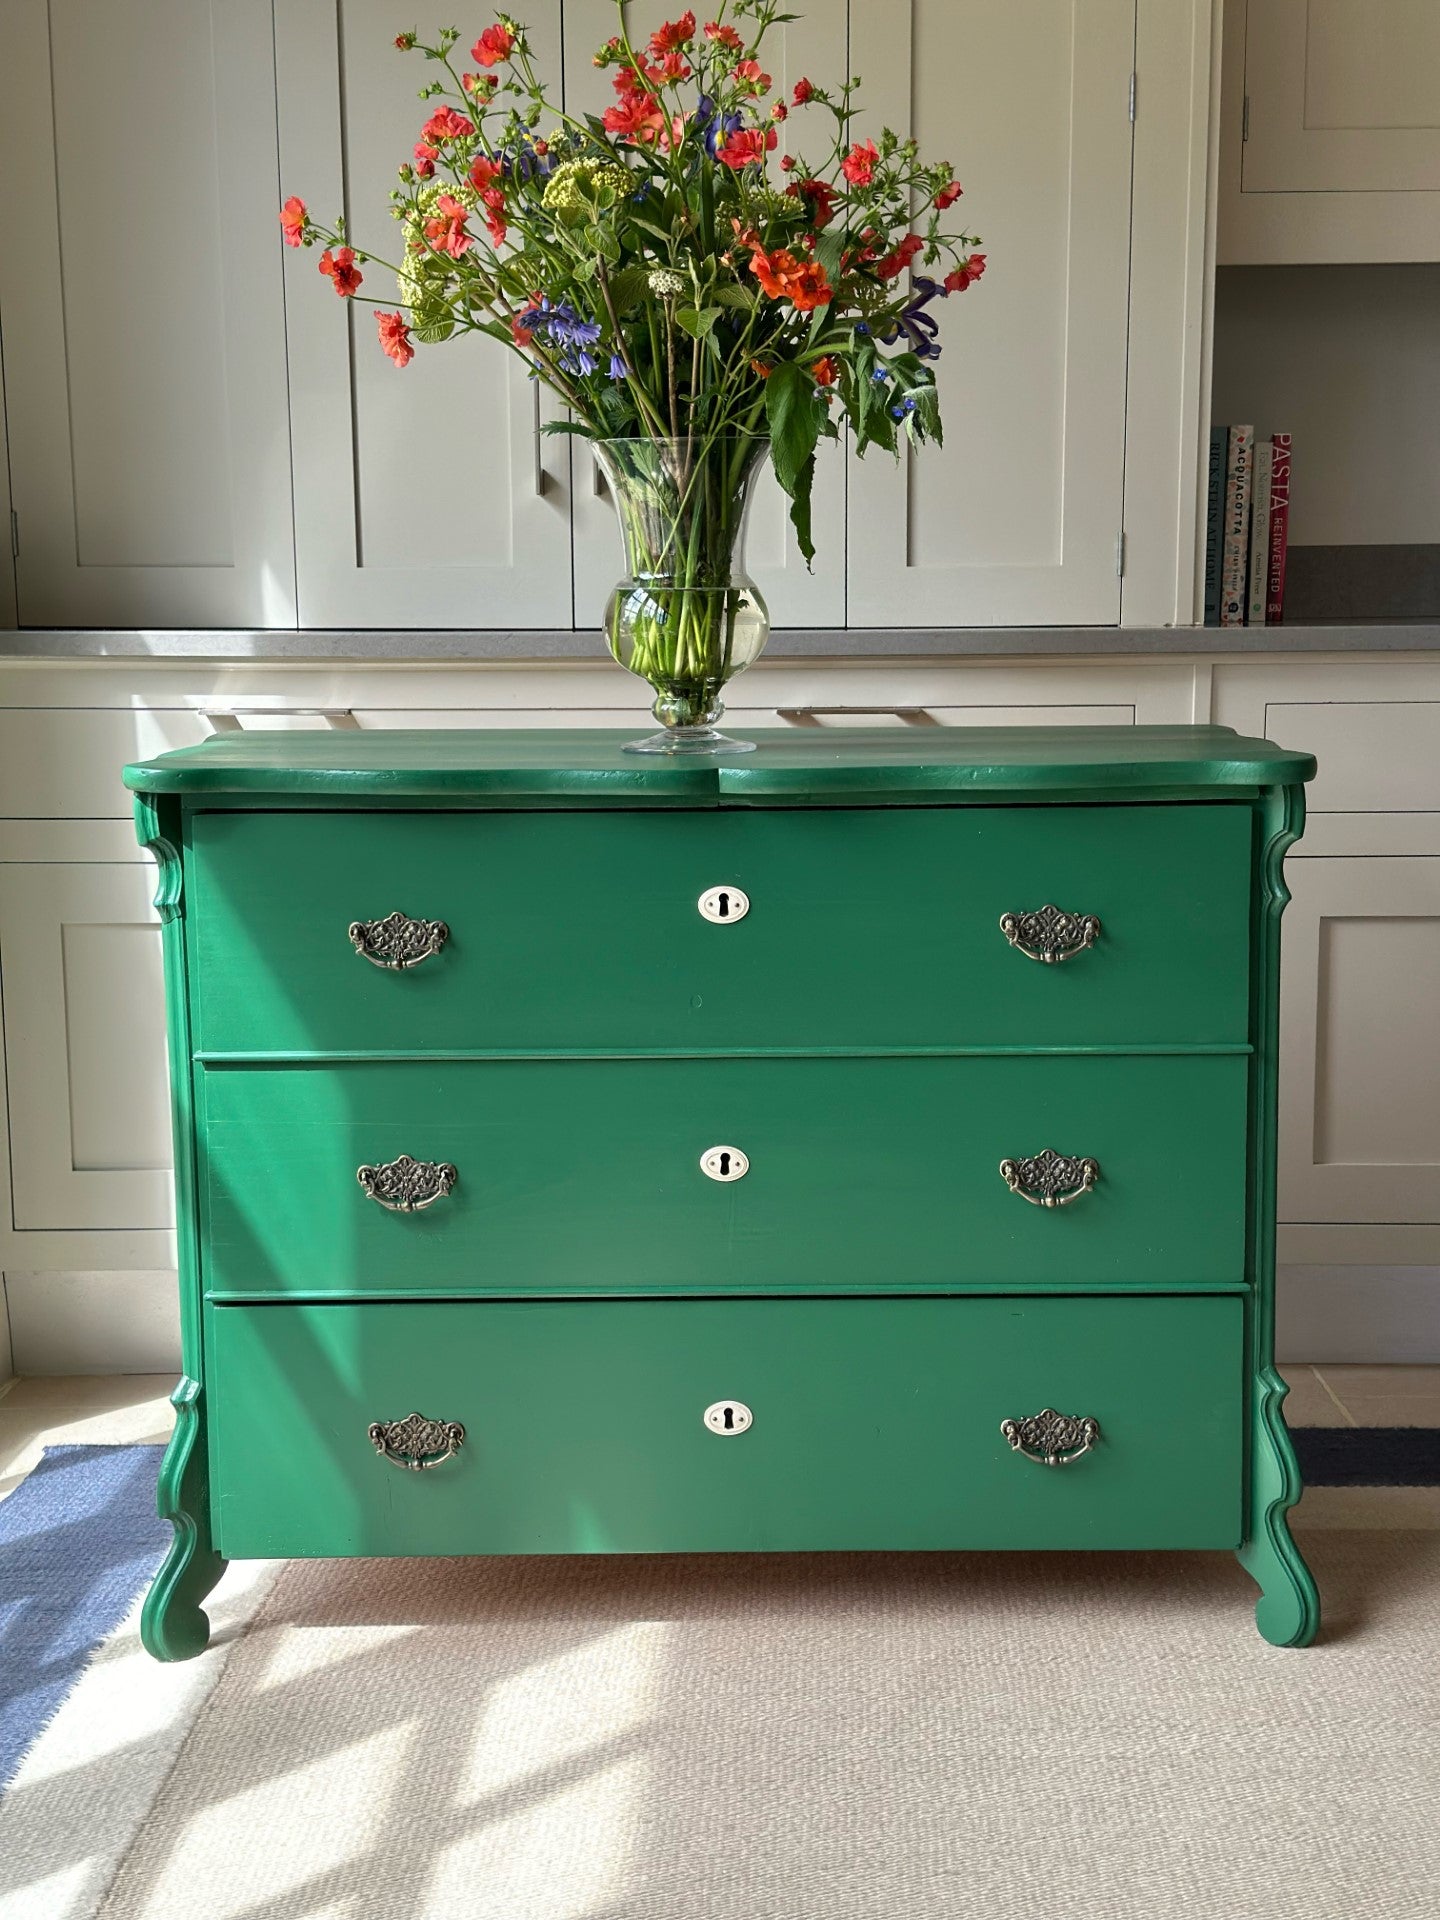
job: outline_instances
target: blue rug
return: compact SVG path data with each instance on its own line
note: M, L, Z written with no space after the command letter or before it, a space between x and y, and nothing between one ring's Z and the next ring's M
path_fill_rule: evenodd
M47 1447L40 1463L0 1506L0 1792L11 1782L25 1754L76 1683L96 1647L119 1624L159 1564L171 1531L155 1512L156 1484L162 1446L63 1445Z

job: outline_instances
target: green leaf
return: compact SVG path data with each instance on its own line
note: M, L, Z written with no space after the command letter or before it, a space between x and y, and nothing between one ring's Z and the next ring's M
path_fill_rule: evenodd
M693 337L700 338L708 334L719 318L722 310L717 306L709 306L698 310L692 307L677 308L675 314L676 323Z
M827 281L833 287L838 283L840 276L840 264L845 238L843 229L833 229L817 235L815 245L815 258L824 270Z
M611 300L617 316L622 315L638 304L647 289L648 269L631 266L623 269L609 276L608 283Z
M798 545L809 566L815 552L810 529L810 498L814 469L814 453L820 429L820 407L811 376L792 361L777 363L765 384L766 410L775 476L791 501L791 519L796 531Z
M748 310L756 304L757 295L738 283L724 283L712 289L708 298L720 306Z

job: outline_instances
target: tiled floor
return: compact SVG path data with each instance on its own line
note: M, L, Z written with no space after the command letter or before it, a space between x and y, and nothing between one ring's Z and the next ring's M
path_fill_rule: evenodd
M165 1441L171 1429L171 1376L113 1375L90 1377L40 1377L15 1380L0 1387L0 1499L12 1490L37 1461L45 1444L82 1442L108 1444ZM1291 1390L1284 1411L1293 1426L1351 1426L1396 1425L1440 1426L1440 1366L1328 1366L1294 1366L1283 1369ZM1297 1517L1304 1523L1334 1526L1440 1526L1440 1488L1353 1489L1319 1488L1308 1492Z

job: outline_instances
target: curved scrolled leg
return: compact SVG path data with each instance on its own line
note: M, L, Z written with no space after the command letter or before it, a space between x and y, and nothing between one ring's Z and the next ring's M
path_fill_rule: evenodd
M1262 1590L1256 1606L1256 1623L1263 1638L1273 1646L1306 1647L1314 1641L1320 1625L1320 1602L1314 1579L1291 1535L1287 1515L1303 1491L1293 1447L1280 1410L1288 1389L1272 1367L1266 1367L1255 1383L1252 1439L1250 1536L1237 1552L1241 1563Z
M171 1398L177 1414L175 1429L160 1468L157 1503L160 1516L172 1523L173 1537L165 1558L155 1576L142 1609L141 1634L144 1646L154 1658L169 1662L191 1658L202 1652L208 1643L210 1622L200 1603L215 1586L226 1564L211 1546L207 1455L202 1414L202 1389L197 1381L183 1377Z

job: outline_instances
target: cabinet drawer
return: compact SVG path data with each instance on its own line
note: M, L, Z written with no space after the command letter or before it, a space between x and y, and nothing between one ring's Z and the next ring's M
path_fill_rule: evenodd
M1034 1547L1233 1547L1241 1535L1242 1301L1231 1297L1007 1299L506 1302L218 1307L210 1311L212 1482L219 1550L228 1556ZM1011 1450L1000 1424L1051 1408L1099 1422L1093 1450L1056 1470ZM427 1471L404 1471L375 1452L367 1429L415 1413L465 1428L459 1450ZM702 1414L720 1399L746 1404L754 1424L729 1435L707 1429Z
M1247 1057L1217 1056L481 1061L210 1068L202 1074L206 1285L215 1293L411 1291L678 1292L945 1286L953 1283L1210 1287L1243 1278ZM1067 1206L1046 1210L1009 1191L999 1164L1050 1150L1099 1162L1099 1183ZM420 1212L391 1211L363 1191L356 1170L393 1164L401 1155L457 1171L453 1189ZM712 1146L741 1150L750 1170L730 1183L707 1178L700 1160Z
M1247 1038L1251 815L1245 805L1218 805L424 814L201 813L191 820L190 917L197 1041L204 1050L269 1052L783 1048L1233 1042ZM1038 964L1008 943L999 920L1049 905L1102 923L1095 945L1060 964ZM397 972L374 965L353 948L347 929L397 912L449 928L439 954ZM714 887L743 889L750 911L728 925L705 920L697 901Z

